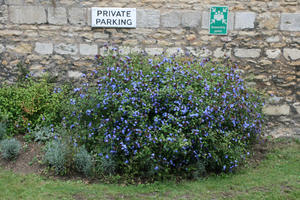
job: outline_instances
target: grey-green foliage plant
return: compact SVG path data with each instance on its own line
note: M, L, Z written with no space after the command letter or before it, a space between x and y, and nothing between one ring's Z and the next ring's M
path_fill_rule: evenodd
M74 157L74 161L76 169L80 172L81 172L86 176L87 176L91 175L92 171L93 164L92 157L87 151L84 147L80 147Z
M67 144L59 140L52 140L46 144L45 150L46 150L44 157L44 159L45 163L54 168L56 174L62 174L60 175L66 174L67 164L68 162L67 157L69 153L69 150Z
M4 122L0 122L0 140L4 139L7 134L6 131L7 131L6 124Z
M19 154L21 147L21 146L20 142L13 138L14 139L6 139L2 141L1 140L0 147L0 151L3 158L7 160L11 160L16 158Z
M44 142L42 143L49 141L52 137L53 139L53 135L54 135L50 127L41 127L37 126L33 132L32 135L33 133L34 141L37 142Z

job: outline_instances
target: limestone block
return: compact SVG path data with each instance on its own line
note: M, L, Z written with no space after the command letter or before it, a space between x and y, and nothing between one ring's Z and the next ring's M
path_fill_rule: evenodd
M298 114L300 114L300 102L297 102L293 104L293 106Z
M161 48L145 48L146 53L153 56L156 55L161 55L163 51L163 49Z
M260 56L261 49L247 49L237 48L235 49L234 50L234 54L236 57L245 58L256 58Z
M67 16L66 9L62 7L56 7L58 8L50 7L48 9L48 20L49 24L61 25L66 24L67 24Z
M53 44L51 43L43 43L37 42L35 45L35 52L39 53L40 54L52 54L53 52Z
M104 33L100 32L95 32L94 35L94 39L108 39L109 38L109 34Z
M281 15L280 30L289 31L300 31L300 13L282 13Z
M295 60L300 59L300 49L284 48L283 50L283 54L286 59L289 60Z
M153 10L137 9L137 27L140 28L158 28L160 25L160 11L158 10Z
M219 58L230 57L231 55L231 51L229 50L224 50L221 48L217 48L213 53L214 57Z
M46 15L46 11L44 7L40 6L10 6L9 8L9 12L10 22L18 24L42 24L47 22Z
M263 112L267 115L279 116L282 115L289 115L290 113L290 106L286 104L282 104L284 105L265 105L263 109Z
M20 54L27 54L32 53L32 46L30 44L26 43L19 43L15 46L16 45L7 45L7 49L8 51Z
M70 23L72 24L79 25L85 25L87 22L87 15L86 17L87 9L85 8L74 8L74 7L69 9L69 18L68 18Z
M209 29L209 18L210 20L209 12L203 12L202 15L202 24L201 22L202 26L201 24L202 29Z
M98 47L97 45L81 44L80 45L80 54L83 55L94 55L98 54Z
M78 51L78 49L77 45L71 44L67 44L61 43L56 45L55 44L54 50L56 53L64 55L76 55Z
M24 2L24 0L4 0L4 2L8 5L22 5Z
M266 52L267 57L271 59L274 59L279 57L281 53L281 50L279 49L267 49Z
M273 36L269 37L265 40L270 43L279 42L280 41L280 37L278 36Z
M235 15L235 29L249 29L254 28L254 26L256 15L254 12L236 12Z
M78 79L84 74L78 71L68 71L67 77L68 76L70 78Z
M173 48L168 48L166 51L166 55L170 56L175 55L179 55L184 53L184 52L181 48L177 47L171 47Z
M199 11L186 11L182 13L182 19L181 23L183 27L198 27L200 26L202 13Z
M179 27L181 23L181 17L182 13L177 11L168 11L170 12L163 13L161 16L161 25L162 27L171 28Z
M0 46L0 53L4 52L5 48L1 43Z

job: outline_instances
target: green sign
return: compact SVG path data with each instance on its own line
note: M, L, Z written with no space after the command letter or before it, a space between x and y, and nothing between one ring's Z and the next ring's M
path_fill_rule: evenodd
M210 10L210 18L209 29L209 33L215 35L225 35L227 34L228 20L228 7L224 6L212 6Z

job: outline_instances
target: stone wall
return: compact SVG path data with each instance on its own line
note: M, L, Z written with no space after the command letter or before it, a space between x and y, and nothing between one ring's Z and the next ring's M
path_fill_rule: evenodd
M87 71L93 68L93 55L103 53L104 45L109 44L117 47L124 53L134 52L143 50L150 54L159 54L164 51L171 55L179 49L188 50L197 56L219 58L229 57L240 66L241 70L249 77L250 83L271 96L265 108L265 113L270 116L269 126L276 124L285 127L299 127L291 130L289 134L299 134L300 120L299 116L300 110L300 0L252 0L220 1L208 0L199 1L191 0L101 0L0 0L0 81L13 82L16 70L16 64L23 61L33 73L39 74L48 71L64 79L79 77L82 71ZM90 23L90 7L120 7L137 8L137 29L113 29L91 28ZM209 7L216 4L228 6L230 11L229 18L229 32L227 36L216 36L208 34ZM280 130L277 134L286 134Z

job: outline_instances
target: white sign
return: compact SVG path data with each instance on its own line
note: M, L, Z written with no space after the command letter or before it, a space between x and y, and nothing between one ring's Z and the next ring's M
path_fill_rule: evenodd
M116 27L123 28L136 28L136 8L101 8L93 7L92 10L92 27L111 27L118 28Z

